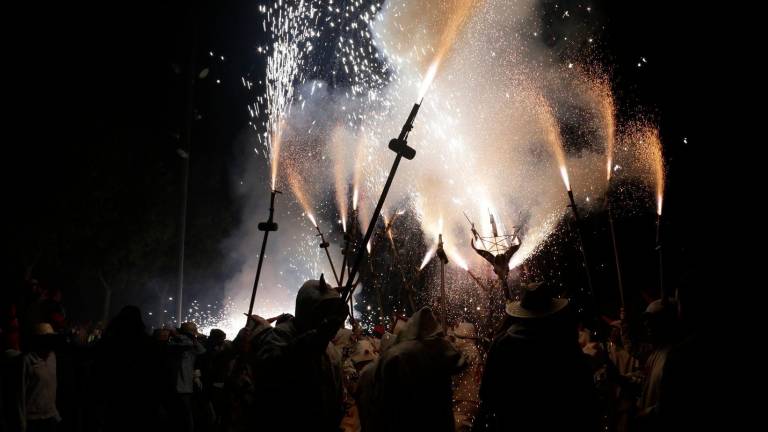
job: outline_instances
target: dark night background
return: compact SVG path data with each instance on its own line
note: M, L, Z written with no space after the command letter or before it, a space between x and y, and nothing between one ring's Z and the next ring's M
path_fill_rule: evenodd
M129 302L144 304L175 293L182 163L176 149L181 149L187 93L185 84L191 51L196 38L194 74L209 67L209 77L195 80L195 120L192 128L185 279L189 298L225 279L229 273L222 244L240 224L241 211L232 186L241 159L253 155L237 139L247 128L248 114L245 105L253 100L242 88L240 77L248 74L257 79L263 68L253 48L264 40L256 1L224 1L102 2L91 5L41 5L9 13L23 30L7 39L14 47L5 53L6 93L13 99L10 121L14 134L5 134L4 155L6 230L2 301L18 301L27 271L44 285L61 288L71 319L101 319L104 291L99 275L113 288L112 309ZM640 110L658 122L666 153L668 172L664 230L667 282L699 296L695 304L703 305L699 289L690 289L700 281L696 240L698 159L709 138L702 134L695 110L703 96L696 89L700 51L695 16L686 2L596 0L589 3L598 17L601 59L612 66L619 119ZM656 264L653 210L618 217L617 226L627 289L638 304L642 292L656 296ZM589 229L602 234L589 244L602 284L609 284L613 269L604 218L589 220ZM584 1L546 2L542 6L549 11L556 4L576 10ZM267 197L267 186L252 192ZM568 30L549 26L552 35ZM636 67L641 56L648 59L647 65Z

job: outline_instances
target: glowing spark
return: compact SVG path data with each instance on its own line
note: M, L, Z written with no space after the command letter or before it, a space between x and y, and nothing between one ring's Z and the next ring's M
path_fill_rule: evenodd
M537 103L539 120L544 131L544 137L556 159L562 179L567 190L571 190L566 161L562 140L557 122L551 107L548 102L540 95L535 96Z
M271 184L272 190L276 190L276 183L281 142L284 121L282 121L277 124L277 130L273 132L272 138L269 142L269 151L271 170Z
M651 125L643 123L632 125L633 130L626 139L632 144L632 149L637 160L641 163L645 173L648 176L647 181L653 185L654 189L654 197L656 201L656 213L661 216L663 205L663 200L665 185L665 168L662 144L659 135L658 129Z
M359 190L363 165L363 157L368 143L365 135L361 133L357 143L353 175L353 195L352 199L353 203L353 210L357 210L358 206Z
M346 225L348 198L348 184L346 174L345 165L346 157L343 138L343 128L338 124L333 133L331 145L334 158L334 173L336 200L341 217L344 232L346 232Z
M418 270L422 270L431 260L434 256L438 247L434 246L433 247L429 249L424 258Z
M420 101L425 95L436 75L439 65L446 56L453 45L458 35L463 28L466 21L472 9L480 1L476 0L460 0L456 4L452 5L452 13L449 17L441 35L440 42L433 60L422 82L417 101Z
M287 179L290 187L296 199L306 214L310 214L312 206L310 205L305 193L302 187L302 182L294 169L289 169L287 172Z
M466 271L469 271L469 267L468 265L460 255L456 252L452 250L450 252L446 251L446 252L452 261L456 263L457 265Z
M571 192L571 188L568 175L567 168L564 164L560 166L560 171L561 177L564 183L567 190Z
M420 88L419 95L417 101L420 101L425 95L436 75L439 61L435 61L429 68Z
M657 130L653 128L649 133L648 139L650 148L650 154L656 189L657 213L660 217L662 213L664 189L665 189L665 171L662 144Z
M314 227L318 227L317 223L312 213L307 213L308 218L309 218L312 223Z

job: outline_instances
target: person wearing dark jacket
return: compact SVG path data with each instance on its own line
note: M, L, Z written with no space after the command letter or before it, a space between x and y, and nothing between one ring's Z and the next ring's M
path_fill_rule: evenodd
M455 430L452 399L452 377L465 367L465 358L445 337L440 325L430 308L424 307L412 316L391 347L384 351L376 364L371 383L361 383L365 387L372 387L362 402L365 406L360 409L363 432L375 431L436 431L451 432Z
M510 327L495 339L490 349L480 390L480 409L472 430L479 431L597 431L599 420L590 364L579 347L576 326L568 312L568 300L553 298L539 283L522 289L521 300L507 304L506 312L513 319Z
M159 357L150 336L147 334L140 309L134 306L125 306L109 324L103 337L95 348L95 358L92 388L89 403L93 404L93 415L99 417L96 421L100 430L107 431L122 431L145 430L159 421L160 403L160 377L156 372L155 363Z
M266 331L259 338L258 346L254 359L254 382L257 388L263 430L302 431L338 431L344 412L341 354L330 342L344 323L348 311L338 292L327 285L322 275L320 280L310 280L303 284L296 297L295 316Z

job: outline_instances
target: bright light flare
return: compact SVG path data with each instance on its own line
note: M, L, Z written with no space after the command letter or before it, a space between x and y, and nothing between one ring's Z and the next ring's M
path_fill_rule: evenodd
M422 270L429 263L436 253L437 249L437 246L435 245L428 250L418 270Z
M435 60L431 65L428 70L422 82L417 100L417 102L421 101L424 97L434 79L436 75L439 64L439 60Z
M567 190L571 192L571 189L568 172L567 168L564 164L560 166L560 171L561 177Z

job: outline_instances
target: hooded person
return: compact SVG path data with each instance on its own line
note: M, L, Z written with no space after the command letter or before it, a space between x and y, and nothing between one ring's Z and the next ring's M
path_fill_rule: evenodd
M452 376L461 371L465 365L464 358L446 338L437 319L430 308L425 307L414 314L399 334L394 344L381 354L373 372L372 390L368 391L366 406L360 409L363 431L375 430L388 431L454 431L454 419L452 409ZM380 412L380 407L386 407L391 411L391 415ZM366 376L367 369L374 366L368 366L362 373Z
M522 290L520 301L508 303L505 311L512 319L511 326L496 338L490 348L480 389L480 406L473 430L478 431L554 431L558 430L595 431L600 427L591 366L579 347L576 324L568 313L568 300L553 298L541 284L534 284Z
M459 374L454 377L453 382L454 416L458 431L467 431L471 429L478 407L479 384L482 376L482 356L478 346L478 334L474 324L467 322L461 322L454 328L451 336L456 349L462 353L467 362L467 367Z
M322 275L320 280L310 280L303 284L296 297L295 317L282 322L263 336L255 356L254 374L261 405L260 410L265 430L311 431L337 431L344 414L343 400L344 396L341 355L331 342L346 319L348 311L338 292L327 285Z

